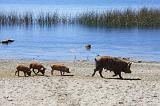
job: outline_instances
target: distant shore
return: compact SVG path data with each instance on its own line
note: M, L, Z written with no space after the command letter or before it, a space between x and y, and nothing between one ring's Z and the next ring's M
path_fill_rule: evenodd
M39 61L47 68L45 76L35 76L33 72L31 77L23 77L23 73L20 73L20 77L14 75L16 69L15 69L18 64L24 64L28 65L32 60L2 60L1 58L0 63L0 105L3 106L5 105L10 106L19 106L23 105L25 106L36 105L38 104L42 106L55 105L75 106L76 105L103 105L101 106L111 105L160 105L160 95L160 62L133 62L131 66L132 73L128 74L122 73L124 80L120 80L117 75L117 77L112 77L113 72L107 71L108 72L103 71L104 79L100 77L98 71L94 77L91 76L95 67L95 63L90 61ZM63 64L69 67L71 73L66 74L66 76L60 76L60 72L56 71L55 70L52 77L50 74L51 69L49 64L58 63Z

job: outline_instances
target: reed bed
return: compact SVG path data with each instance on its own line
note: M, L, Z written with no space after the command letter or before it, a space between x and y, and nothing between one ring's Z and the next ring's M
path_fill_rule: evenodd
M59 23L62 24L81 24L91 26L101 26L118 28L125 27L160 27L160 9L153 9L143 8L139 10L125 9L127 10L115 10L100 12L93 11L89 12L85 12L81 14L74 16L76 17L60 16L56 13L58 12L48 13L41 13L38 15L34 16L33 13L25 12L25 13L9 12L10 13L4 12L0 12L0 25L34 25L47 26L51 26Z
M59 18L58 14L54 12L55 13L42 13L38 15L35 19L35 23L41 26L49 26L59 23Z
M106 11L101 13L95 12L90 12L84 13L78 16L78 20L80 24L92 26L98 26L115 27L120 27L118 28L125 27L160 27L160 9L154 9L142 8L142 9L135 11L137 10L127 9L122 11L116 10L110 11Z
M0 25L28 25L33 24L33 15L32 14L27 12L24 14L19 14L16 12L10 12L8 13L0 12Z
M1 26L6 25L26 25L24 26L33 25L38 25L42 26L46 25L48 26L59 23L59 17L57 13L56 12L50 13L41 13L36 16L33 15L33 13L26 12L24 13L11 12L7 13L3 12L0 12L0 24Z

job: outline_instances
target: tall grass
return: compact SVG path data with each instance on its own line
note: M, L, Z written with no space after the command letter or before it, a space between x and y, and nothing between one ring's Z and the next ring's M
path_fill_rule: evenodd
M18 25L16 24L20 25L18 24L23 25L29 25L33 23L33 15L32 14L27 12L23 14L19 14L16 12L11 12L7 13L3 12L0 12L0 25Z
M92 26L98 26L115 27L160 27L160 9L152 9L142 8L142 9L135 11L137 10L127 9L122 11L116 10L110 11L106 11L102 13L94 12L90 12L84 13L78 16L78 20L80 24L82 24Z
M101 12L93 11L89 12L85 12L74 17L64 16L59 16L57 12L49 13L41 13L38 15L33 15L33 13L25 12L26 13L8 12L0 12L0 25L30 25L51 26L59 23L64 24L80 24L92 26L98 26L115 27L113 28L120 27L118 28L125 27L160 27L160 9L153 9L143 8L139 10L125 9L127 10L114 10Z
M40 25L41 26L47 26L45 25L50 26L51 26L51 25L59 23L59 18L57 13L55 12L53 13L42 13L38 15L35 19L35 23Z
M41 13L36 16L35 16L31 13L27 12L23 13L11 12L7 13L3 12L0 12L0 25L25 25L29 26L27 25L32 25L34 24L42 26L47 25L51 25L55 24L59 22L59 18L57 13L56 12L50 13Z

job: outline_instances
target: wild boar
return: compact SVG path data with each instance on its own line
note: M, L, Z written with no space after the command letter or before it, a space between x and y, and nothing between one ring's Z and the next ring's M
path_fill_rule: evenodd
M116 76L119 75L119 76L122 80L121 72L130 73L131 73L131 72L130 68L132 63L131 62L127 62L121 59L115 57L105 56L97 56L95 59L96 64L96 68L94 70L94 74L93 72L92 77L95 75L96 71L99 71L100 76L103 78L102 74L102 70L105 69L112 71L116 74L112 76Z
M15 73L15 76L18 71L18 77L19 75L19 71L22 71L22 73L23 71L25 78L27 73L28 76L31 76L31 73L30 68L24 65L19 65L15 68L17 69Z
M32 69L32 71L37 75L40 71L44 76L46 68L40 63L36 62L32 62L31 64L30 62L30 69ZM36 69L39 71L37 73L33 70Z
M60 71L60 74L63 75L64 75L65 72L70 73L69 70L69 68L61 64L52 64L51 67L52 71L51 69L51 75L53 75L53 71L56 70Z

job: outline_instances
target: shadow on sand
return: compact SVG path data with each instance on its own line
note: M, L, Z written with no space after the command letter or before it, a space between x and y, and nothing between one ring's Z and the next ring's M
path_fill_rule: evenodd
M122 78L124 79L116 78L103 78L106 79L112 79L125 80L142 80L139 78Z
M58 76L75 76L73 75L55 75Z
M36 74L38 75L33 74L35 75L28 76L25 77L30 77L41 76L47 77L51 77L52 76L48 75ZM58 76L75 76L73 75L55 75ZM21 75L19 76L16 77L24 77L26 76Z
M17 76L16 74L16 77L26 77L22 75ZM30 76L25 76L28 77L32 77Z
M29 77L41 76L49 77L49 75L45 75L39 74L36 75L36 74L32 75Z

